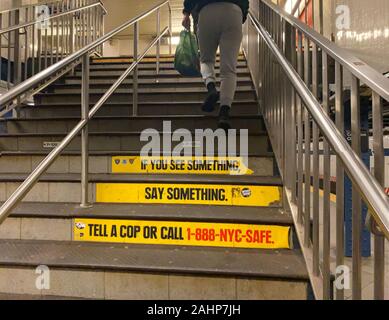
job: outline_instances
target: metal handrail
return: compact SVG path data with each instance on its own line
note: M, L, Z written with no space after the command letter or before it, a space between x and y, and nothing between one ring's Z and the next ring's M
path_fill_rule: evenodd
M4 67L7 75L6 88L9 90L43 70L95 40L104 34L104 18L107 12L101 1L93 0L66 0L49 4L58 13L36 19L34 6L27 6L23 9L13 11L9 13L8 27L0 29L0 46L2 46L2 37L9 36L6 42L7 56L6 64L0 63L0 74ZM39 86L21 96L11 104L5 105L0 105L0 118L12 110L14 116L17 116L23 102L46 87L76 66L77 62L72 66L63 70ZM99 47L92 54L102 55L103 47ZM3 20L0 14L0 25ZM4 59L0 55L0 62ZM13 15L13 22L10 16Z
M156 5L144 13L142 13L119 26L95 41L76 52L70 55L59 62L49 67L43 71L18 85L0 97L0 107L14 100L19 96L33 88L40 83L54 75L80 58L87 53L95 49L119 33L143 19L167 4L169 4L169 0L166 0Z
M334 59L338 61L350 71L354 75L367 84L371 88L379 94L385 99L389 101L389 79L385 77L380 73L358 58L349 53L349 51L343 49L323 36L319 33L305 24L295 17L289 14L282 8L269 0L262 0L264 3L294 27L301 31L309 38L314 41L329 55Z
M18 30L20 29L29 27L39 23L41 23L55 19L74 13L84 10L94 8L92 7L100 6L103 10L106 15L108 13L107 12L105 8L101 3L99 0L98 2L80 7L65 11L58 14L52 15L49 16L42 19L29 22L6 28L0 29L0 35Z
M249 16L258 32L264 39L291 82L305 103L310 113L336 154L340 157L351 179L355 184L372 211L373 215L382 229L389 240L389 200L383 191L381 186L366 167L362 160L357 156L344 137L339 131L327 114L324 111L320 103L315 97L304 82L283 55L264 28L250 11Z
M36 168L7 200L0 208L0 225L8 216L14 207L18 205L38 181L42 175L80 132L82 133L82 167L81 178L82 182L81 207L86 207L89 205L88 200L88 127L88 122L103 105L128 76L131 72L136 71L140 62L155 44L160 45L161 38L169 31L169 27L164 28L144 51L141 55L137 55L137 38L134 39L134 51L136 52L134 61L122 75L89 111L89 52L102 44L118 33L134 24L138 34L138 22L157 10L159 22L160 7L170 3L168 0L162 2L143 13L128 21L104 36L75 53L38 74L32 78L19 85L0 98L0 104L6 103L27 91L39 83L45 80L64 68L70 65L78 59L82 59L83 70L82 83L82 119L62 141Z
M38 6L42 4L36 3L34 4L30 4L24 5L14 8L4 10L0 11L0 14L2 14L15 11L32 7ZM43 5L47 5L51 4L60 3L64 1L65 0L56 0L58 1L53 1L42 3L44 4Z
M384 191L385 165L382 110L384 101L389 99L389 84L388 79L296 19L268 0L252 0L248 22L245 26L246 34L244 48L257 93L261 101L262 112L283 181L287 208L291 211L296 231L306 263L314 294L317 299L331 299L334 293L339 301L345 298L345 288L337 286L332 288L332 272L341 272L331 268L331 238L336 237L336 266L345 267L345 180L346 172L352 183L352 292L352 299L362 299L362 232L363 220L362 202L366 203L373 218L365 220L374 236L374 299L385 299L385 240L389 238L389 201ZM371 91L374 163L374 178L361 159L361 108L360 85L362 81ZM351 75L350 99L351 117L351 147L344 137L346 123L344 99L345 72ZM331 160L336 160L336 200L331 199ZM330 119L330 81L334 75L335 120ZM335 213L336 228L332 230L331 222ZM330 61L335 61L335 69L330 68ZM336 208L331 206L331 202L336 202ZM320 174L322 174L322 186L320 186ZM323 195L318 194L322 187ZM320 168L321 158L324 164Z

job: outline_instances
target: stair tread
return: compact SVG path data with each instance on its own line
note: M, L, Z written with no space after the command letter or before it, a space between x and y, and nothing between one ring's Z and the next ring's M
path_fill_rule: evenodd
M146 115L137 117L129 116L95 116L90 120L153 120L158 119L165 120L169 120L188 119L192 120L201 119L218 119L218 115L154 115ZM25 118L10 118L0 119L0 122L23 122L44 121L48 120L52 121L75 120L79 121L80 117L65 116L67 117L59 117L55 118L47 117ZM230 116L231 120L238 119L261 119L264 118L260 115L257 115L248 115Z
M89 174L89 182L101 183L105 182L110 183L162 183L201 184L207 185L214 184L221 184L226 185L230 184L235 185L248 185L271 186L282 186L282 178L275 176L270 177L260 176L253 176L211 175L188 175L184 174L180 175L160 174L161 175L147 174ZM41 176L40 181L45 182L80 182L81 178L80 174L74 173L49 173ZM28 176L27 174L19 173L2 173L0 176L0 182L23 182Z
M235 207L226 207L203 205L186 205L146 204L110 204L98 203L94 204L92 208L80 208L78 204L70 203L43 203L25 202L17 206L13 211L11 217L38 218L46 218L67 219L74 218L111 219L144 220L181 221L215 222L247 224L282 225L293 225L293 220L290 214L280 208L264 207L242 207L238 209Z
M302 254L296 250L247 250L247 249L168 246L130 245L68 242L9 240L0 240L0 266L13 266L34 267L43 264L51 268L127 271L181 273L252 277L260 277L284 279L293 279L299 281L308 281L308 276Z
M40 137L63 136L67 134L64 132L55 132L51 133L43 132L41 133L14 133L6 134L2 133L0 134L0 138L15 137ZM105 131L101 132L89 132L89 136L128 136L130 135L135 136L139 135L143 132L141 131L116 132L114 131L112 132L108 131ZM268 135L266 131L260 131L253 133L249 133L249 136L266 136ZM157 130L160 134L164 133L167 134L171 134L174 132L164 132ZM237 129L237 136L240 136L240 133ZM188 131L193 133L194 136L194 131Z
M127 156L139 156L141 152L127 151L94 151L92 150L88 152L90 156L118 156L122 155ZM48 151L0 151L0 156L46 156L50 153L49 149ZM255 157L274 158L274 152L267 152L263 152L251 153L247 157ZM60 155L80 156L82 152L78 151L64 151Z
M189 88L144 88L140 87L138 90L138 94L191 94L195 93L204 94L207 92L206 88L195 88L197 87ZM67 95L74 95L75 93L80 91L80 88L73 88L74 92L51 92L39 93L35 96L46 96ZM237 88L236 93L243 92L255 92L255 89L250 85L248 86L241 86ZM131 93L134 91L130 88L118 88L113 95L118 94L126 94ZM89 91L91 95L96 94L100 94L104 88L96 89L91 88Z

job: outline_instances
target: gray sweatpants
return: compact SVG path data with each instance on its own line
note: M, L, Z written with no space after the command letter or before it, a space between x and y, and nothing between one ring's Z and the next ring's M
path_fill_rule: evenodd
M220 46L221 65L220 70L221 83L220 92L220 101L221 105L231 106L234 99L237 83L236 67L242 38L242 25L243 15L240 7L232 3L224 2L217 2L206 5L200 12L198 24L198 35L200 51L201 72L206 84L212 82L216 82L215 69L215 63L217 50Z

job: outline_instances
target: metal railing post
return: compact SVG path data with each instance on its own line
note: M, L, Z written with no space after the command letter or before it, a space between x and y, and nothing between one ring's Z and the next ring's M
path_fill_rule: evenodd
M169 55L173 54L172 53L172 40L173 36L172 23L172 10L169 2L168 6L169 16L169 38L170 36L169 43Z
M84 208L91 207L88 197L89 190L88 186L89 182L88 180L89 168L89 149L88 124L82 129L81 138L81 162L82 160L81 169L81 204L80 206ZM87 52L82 58L82 95L81 114L82 120L88 119L89 115L89 55Z
M156 74L159 75L160 69L160 46L161 42L160 39L157 43L156 50ZM160 9L158 9L157 12L157 37L159 37L160 33Z
M134 70L133 77L133 116L137 116L138 114L138 65L137 65ZM133 53L133 60L134 62L138 62L138 52L139 32L139 25L137 21L134 25L134 33L133 46L134 44Z

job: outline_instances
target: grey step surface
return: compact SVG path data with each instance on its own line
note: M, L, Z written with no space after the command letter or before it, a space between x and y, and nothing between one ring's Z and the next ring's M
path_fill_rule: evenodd
M166 101L166 103L173 101L204 100L206 96L206 88L179 88L175 89L167 88L148 88L144 89L140 88L138 94L138 102L145 102ZM40 104L45 104L56 103L65 101L70 102L81 102L81 93L80 89L64 89L63 92L56 90L56 93L40 93L34 96L35 103ZM132 101L132 88L126 89L117 89L114 94L109 97L107 101L110 102L127 102ZM249 86L238 88L234 97L238 100L256 100L256 95L255 90ZM107 90L102 89L90 89L90 103L96 103Z
M214 184L223 185L239 185L274 186L282 187L282 179L276 176L270 177L246 176L238 176L198 175L173 175L169 174L163 175L147 174L125 174L121 175L105 174L89 174L89 182L102 183L147 183L154 184L163 183L198 184L210 185ZM40 182L80 182L81 178L79 174L45 174L41 176ZM0 174L0 182L22 182L27 178L27 174L13 173L4 174Z
M138 105L138 115L148 115L152 116L159 115L205 115L201 109L202 101L199 96L198 99L190 101L182 101L180 102L174 101L165 102L161 101L147 102L141 101ZM48 117L52 118L61 117L76 117L80 118L81 114L81 109L80 102L70 102L66 100L62 100L53 103L41 105L37 103L35 106L23 106L20 110L20 118L31 118ZM118 103L107 102L96 114L96 116L132 116L133 111L132 102L116 102ZM253 100L236 100L233 105L231 112L231 116L252 115L257 115L259 111L258 101ZM218 106L215 111L211 115L217 116L219 108Z
M213 275L281 279L288 280L307 281L308 277L303 257L297 250L256 250L256 255L250 250L228 248L230 249L164 246L100 244L69 242L6 240L0 240L0 267L35 267L42 264L52 268L64 268L68 269L125 271Z
M163 121L170 121L172 130L184 128L190 130L205 128L211 128L216 129L218 120L218 117L204 116L143 116L137 117L109 116L102 117L97 115L89 123L89 130L92 132L111 132L140 131L148 128L152 128L161 131L163 128ZM42 132L49 133L68 132L73 129L80 120L80 118L74 117L59 117L55 118L11 119L0 120L0 131L10 134L25 133L37 133ZM236 129L247 129L251 133L257 133L265 131L262 116L249 115L251 116L233 116L231 119L232 127Z
M79 204L69 203L21 203L12 211L11 218L48 219L66 219L79 218L102 219L142 220L163 221L190 221L203 222L268 225L292 226L293 222L292 216L281 208L227 207L200 205L196 206L192 205L164 205L122 204L106 204L96 203L90 208L80 208Z
M148 142L140 141L141 132L102 132L96 133L90 132L89 137L89 150L94 151L114 151L118 150L125 151L140 151ZM18 134L0 134L0 149L4 151L42 151L51 147L46 143L56 143L60 142L65 138L66 132L61 133L40 133ZM270 143L266 132L250 134L248 138L248 151L249 153L270 151ZM66 150L73 151L80 150L81 144L81 136L79 135L69 144ZM236 138L236 151L240 154L240 138L238 134ZM218 149L217 138L214 144L215 155L217 155ZM172 148L173 148L182 142L172 142ZM192 139L192 147L197 149L196 142ZM202 153L206 152L205 143L203 150L199 149ZM159 149L162 150L162 144ZM191 145L187 145L189 149Z
M179 75L178 72L172 69L162 69L158 75L156 74L156 69L146 69L140 70L138 76L141 78L149 78L154 79L158 76L158 78L177 76ZM119 78L123 74L123 70L100 70L98 71L94 71L90 74L90 78L110 78L114 77ZM237 69L238 76L244 75L249 76L250 72L247 67L243 67ZM79 71L77 71L73 74L68 74L67 77L69 78L73 77L78 78L83 74ZM215 75L220 78L220 70L215 68Z
M37 166L47 155L47 153L40 153L34 152L22 154L18 152L2 152L0 155L0 173L31 173ZM50 167L46 172L49 173L81 173L81 157L79 153L67 153L61 155ZM113 152L110 154L105 154L95 153L91 152L89 160L89 173L100 173L107 174L112 172L112 156L123 156L130 157L134 155L121 152ZM265 154L260 157L258 156L249 157L248 162L248 167L253 171L253 175L260 176L273 176L275 172L275 164L274 155L271 154L267 155Z
M90 66L90 71L101 70L125 70L130 66L129 62L128 64L93 64L93 62ZM141 63L138 65L138 69L141 70L155 70L156 68L156 63L151 62L147 62L145 63ZM160 62L160 69L163 70L174 70L174 63L172 62ZM237 64L238 69L239 68L246 68L247 66L247 62L245 61L240 60ZM215 65L215 69L220 69L220 62L216 62ZM80 71L80 68L76 68L76 71Z
M198 79L177 77L171 77L173 78L149 79L139 79L138 82L140 88L155 88L153 87L162 88L201 88L205 87L204 81L202 79ZM63 78L50 86L50 88L44 91L54 92L55 90L66 89L77 89L81 87L81 79L69 79ZM90 79L90 89L96 89L101 88L106 89L110 88L117 79L114 78L110 79L105 78L101 79ZM248 86L252 85L252 81L250 77L246 76L244 77L239 77L237 80L237 86ZM127 79L118 87L120 88L133 87L133 82L132 77L131 79ZM220 80L216 84L217 87L220 88Z

